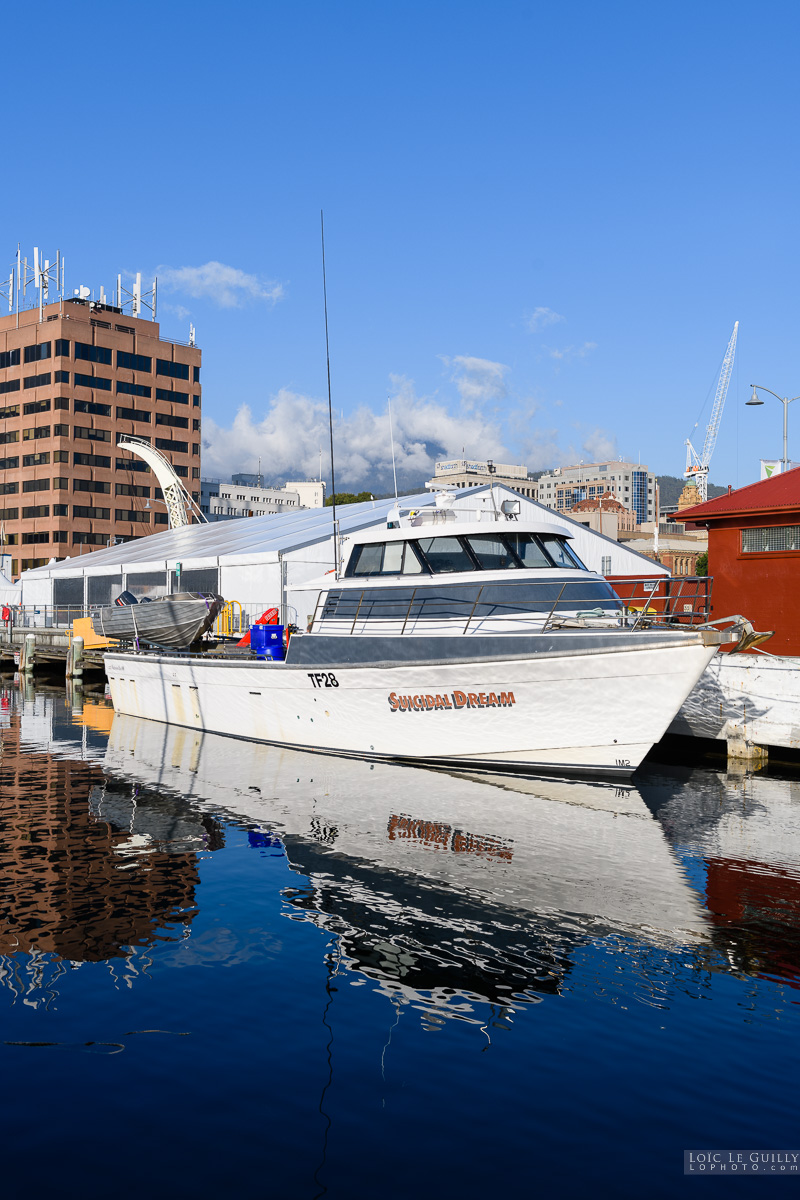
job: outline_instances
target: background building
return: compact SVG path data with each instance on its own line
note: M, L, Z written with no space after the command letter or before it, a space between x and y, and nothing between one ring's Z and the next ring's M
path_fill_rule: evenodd
M236 474L230 483L213 480L201 480L201 512L212 522L231 518L260 516L275 513L324 507L324 483L320 481L305 481L287 482L283 488L271 488L250 484L249 480L259 480L261 476Z
M635 514L615 499L611 493L605 493L599 496L580 501L571 508L570 515L573 519L609 537L616 539L619 533L633 531L636 527L637 523Z
M657 478L644 465L621 461L615 461L556 468L538 479L538 502L559 512L568 512L577 503L609 493L635 514L637 523L655 520L658 509Z
M426 482L426 488L433 490L446 486L450 487L467 488L491 483L505 485L522 495L537 500L537 482L529 476L527 467L521 465L495 464L492 460L478 461L462 459L435 462L434 478Z
M159 323L126 314L121 308L76 297L0 318L0 544L12 557L12 574L89 550L147 534L169 523L158 486L147 464L127 451L117 451L117 441L130 434L148 441L164 455L198 503L201 459L201 350L195 346L161 338Z

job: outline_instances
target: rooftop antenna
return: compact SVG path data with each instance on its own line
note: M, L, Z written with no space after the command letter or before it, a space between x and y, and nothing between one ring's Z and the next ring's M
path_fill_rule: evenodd
M134 317L141 317L143 308L149 309L152 315L153 322L157 319L157 278L153 278L152 287L148 290L142 291L142 275L139 271L135 277L132 290L123 287L121 274L117 274L116 297L116 306L123 312L130 307L130 315Z
M391 400L387 396L387 402L389 418L392 459L395 500L398 501L398 492L396 470L393 431Z
M332 518L334 538L334 567L335 577L338 578L339 570L338 535L336 516L334 452L332 405L330 367L327 298L325 258L324 237L324 217L323 210L321 210L321 238L324 307L325 325L327 376L329 411L330 451L331 469L331 490Z

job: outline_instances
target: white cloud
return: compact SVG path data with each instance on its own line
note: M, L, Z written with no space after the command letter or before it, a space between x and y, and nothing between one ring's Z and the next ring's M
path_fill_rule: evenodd
M593 342L586 342L579 346L570 345L562 348L551 348L547 351L551 357L558 360L562 360L570 358L585 358L596 349L598 344Z
M540 306L534 309L532 313L526 316L526 323L529 331L536 332L543 328L565 320L564 316L547 307Z
M599 428L595 428L584 440L582 444L583 453L590 461L599 462L617 457L618 453L616 436Z
M487 402L503 400L507 394L505 375L510 368L504 364L472 356L455 356L451 358L443 356L441 361L455 369L452 378L455 383L462 401L468 410Z
M274 281L263 279L234 267L215 261L210 261L200 266L187 266L175 268L164 265L157 267L156 273L160 287L179 292L197 299L210 299L220 307L225 308L241 307L247 301L265 301L274 304L284 296L283 285Z
M329 451L327 402L282 389L270 402L262 416L255 416L250 405L242 405L228 428L205 416L203 423L203 475L224 478L237 471L255 471L260 454L265 475L274 483L304 476L316 479L319 469L319 448L323 450L323 474L329 477ZM392 407L397 471L400 484L416 485L431 476L436 458L472 455L509 461L499 426L477 414L450 413L440 401L416 396L412 382L394 377ZM362 407L334 424L337 490L366 484L386 493L392 486L392 463L388 413Z

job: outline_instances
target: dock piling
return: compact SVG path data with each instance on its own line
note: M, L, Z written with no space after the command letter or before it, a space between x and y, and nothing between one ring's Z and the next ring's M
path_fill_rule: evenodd
M34 671L36 652L36 635L32 633L28 633L25 637L20 649L19 674L30 674Z

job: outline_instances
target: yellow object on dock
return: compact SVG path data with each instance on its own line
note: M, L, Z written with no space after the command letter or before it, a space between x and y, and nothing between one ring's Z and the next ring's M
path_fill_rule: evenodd
M116 640L110 639L96 634L94 630L91 617L77 618L73 621L71 629L71 636L81 636L84 640L84 646L85 650L114 647L118 644Z

